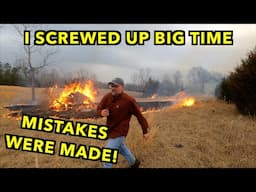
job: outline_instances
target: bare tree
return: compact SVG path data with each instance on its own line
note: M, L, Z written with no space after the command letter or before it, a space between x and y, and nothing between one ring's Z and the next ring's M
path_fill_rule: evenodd
M40 87L48 87L59 86L61 85L62 77L61 77L59 72L57 71L59 70L52 68L54 69L48 70L44 70L40 71L40 75L39 73L37 80L37 85L40 85Z
M205 92L205 83L209 82L211 78L211 74L208 71L201 67L194 67L189 71L188 75L188 79L190 82L191 83L195 85L199 85L200 88L199 89L200 92L203 93Z
M91 80L95 82L96 80L97 82L97 78L95 74L85 69L81 69L83 68L79 69L75 74L77 79L78 78L80 80L84 81Z
M173 78L174 80L174 84L176 91L179 91L183 89L182 75L180 71L178 69L174 74Z
M32 103L34 104L36 103L35 88L35 74L40 72L39 71L42 69L46 67L50 64L50 61L49 61L52 56L56 54L56 50L51 50L48 48L44 47L39 47L32 44L28 45L24 45L23 47L25 52L25 58L26 62L24 67L27 67L27 70L22 70L25 72L23 73L28 73L31 78L32 98ZM35 30L40 29L40 25L23 24L21 25L14 25L14 27L22 39L24 38L24 31L30 31L30 34L34 34ZM41 57L40 61L35 62L33 59L35 56L35 54L39 54Z
M80 82L84 83L88 81L89 80L93 81L94 83L97 82L97 78L96 74L93 73L85 69L82 69L81 67L81 69L71 72L66 73L65 77L66 85L67 83L76 82Z
M132 82L138 86L138 89L143 90L145 89L146 84L150 78L151 76L151 69L149 68L140 68L138 71L133 74L132 74L131 78Z

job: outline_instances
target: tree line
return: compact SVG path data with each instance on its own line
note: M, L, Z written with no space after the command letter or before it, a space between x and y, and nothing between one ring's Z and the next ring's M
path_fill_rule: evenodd
M20 72L20 68L18 67L14 67L9 63L2 63L0 60L0 85L21 85L22 79Z
M147 96L146 97L154 95L165 96L170 96L176 94L176 93L184 90L190 93L198 93L207 94L207 88L212 83L212 94L214 94L214 89L216 85L220 82L224 75L216 72L210 72L202 67L198 66L190 69L186 75L182 74L182 72L178 70L171 74L166 74L159 78L154 78L149 68L144 68L140 69L132 75L132 80L133 84L128 84L127 89L134 91L139 91L143 92L143 96Z
M159 78L154 78L151 72L151 68L142 68L134 72L131 76L131 83L126 83L126 90L131 91L135 91L142 92L144 97L149 97L153 95L166 96L170 96L180 91L185 90L188 92L202 93L206 93L206 85L211 82L216 85L222 79L223 75L216 73L210 72L205 69L201 67L194 67L189 70L187 75L185 76L178 70L171 74L166 74ZM96 84L98 88L108 88L106 83L97 80L97 76L87 71L81 69L75 72L70 72L65 74L61 74L55 69L49 69L45 68L32 72L34 73L33 82L35 87L51 87L57 85L58 87L62 87L69 83L78 81L83 82L90 79ZM30 68L26 65L25 61L18 61L13 65L9 63L4 63L0 61L0 85L12 85L21 86L32 87L32 73Z

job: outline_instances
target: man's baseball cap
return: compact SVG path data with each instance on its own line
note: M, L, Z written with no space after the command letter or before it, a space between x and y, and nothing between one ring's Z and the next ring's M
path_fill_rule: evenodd
M109 87L111 85L115 85L119 86L120 85L124 86L124 82L122 78L117 77L115 78L110 82L108 83Z

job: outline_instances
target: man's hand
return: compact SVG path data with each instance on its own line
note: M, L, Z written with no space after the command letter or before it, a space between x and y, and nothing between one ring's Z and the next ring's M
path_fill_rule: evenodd
M109 116L109 110L107 109L103 109L101 112L101 116L105 117Z

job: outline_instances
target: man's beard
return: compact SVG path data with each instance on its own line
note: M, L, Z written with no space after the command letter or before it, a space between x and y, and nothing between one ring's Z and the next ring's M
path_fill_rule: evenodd
M120 95L118 93L114 92L112 92L112 95L115 96Z
M119 93L115 92L112 91L112 96L117 96L121 94L123 92Z

